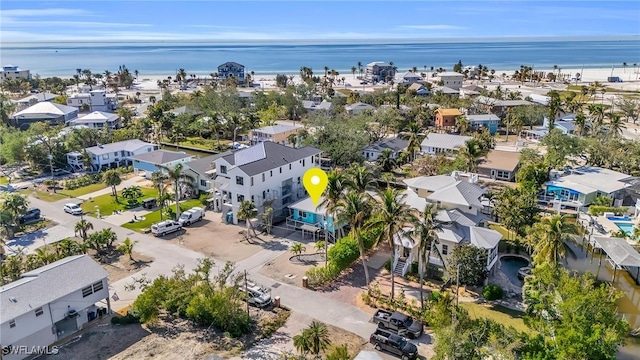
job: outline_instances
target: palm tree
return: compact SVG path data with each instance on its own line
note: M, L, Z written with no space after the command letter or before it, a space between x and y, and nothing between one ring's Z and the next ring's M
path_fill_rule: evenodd
M363 72L362 67L363 67L362 62L359 61L357 64L358 70L358 72L361 76Z
M575 237L572 235L576 233L576 228L574 224L570 223L565 215L553 215L545 217L538 223L533 226L529 241L531 241L534 252L534 261L539 263L547 261L554 266L558 266L560 260L565 258L567 254L575 258L575 254L567 242L575 242Z
M458 116L455 121L456 123L457 130L460 134L461 135L466 135L467 131L469 130L470 124L469 120L464 116Z
M392 170L396 165L395 159L393 157L393 151L390 149L387 148L383 149L379 156L377 160L377 163L380 168L383 172L388 172Z
M327 173L327 186L324 192L323 199L319 204L318 207L325 207L325 218L329 218L331 215L335 226L336 216L336 212L339 202L344 198L346 189L348 185L348 180L344 174L344 173L337 170L332 170ZM341 227L339 231L343 231Z
M366 191L372 189L374 186L374 178L372 170L366 166L360 166L354 163L347 171L347 183L350 188L355 191L365 194Z
M601 130L602 125L605 117L605 110L602 104L589 104L588 109L590 117L593 119L592 132L596 133Z
M106 186L110 186L112 190L112 196L116 197L115 198L115 201L118 202L118 196L116 187L121 184L122 180L120 176L120 172L115 169L110 169L112 170L108 170L104 173L102 178L103 182Z
M606 115L609 117L608 129L609 128L608 132L609 136L613 137L617 137L621 135L623 131L626 127L619 113L610 113Z
M170 168L163 166L159 166L163 172L165 172L168 179L173 184L176 206L176 219L180 217L180 208L179 203L181 198L183 186L192 187L194 182L196 181L193 176L183 172L184 169L183 164L178 164L172 168Z
M29 206L29 202L26 196L18 193L12 193L5 196L4 201L2 205L2 211L10 215L11 219L10 224L17 224L19 217L27 211Z
M319 358L320 353L325 351L331 345L328 329L324 323L314 320L302 333L293 337L294 345L298 351L305 355L308 351L309 352Z
M128 237L124 239L124 240L119 246L118 244L117 250L121 250L124 254L128 255L130 260L132 261L134 260L132 256L134 246L139 242L137 241L133 241Z
M587 121L585 114L581 111L577 113L575 117L574 122L576 126L576 131L579 136L582 136L587 133Z
M407 128L400 135L408 140L407 150L411 153L411 160L414 160L416 153L420 150L420 146L421 142L425 135L422 128L418 124L413 122L413 123L408 124Z
M90 221L83 219L81 220L75 224L75 234L77 237L78 233L83 240L84 241L86 241L87 237L87 232L94 229L93 225Z
M391 263L394 264L395 250L395 237L402 237L406 231L404 229L406 224L411 223L412 219L411 209L404 201L407 194L401 194L399 190L388 187L386 190L378 191L377 202L374 220L367 225L368 227L381 226L382 230L376 240L377 244L381 241L386 241L392 251L391 254ZM395 289L394 269L391 269L391 299L394 299Z
M244 220L246 223L247 231L246 229L248 239L250 236L250 231L252 226L251 221L257 214L257 210L254 205L251 201L245 200L240 203L239 208L237 212L237 218L240 220Z
M475 140L468 140L464 145L459 148L458 152L458 156L463 160L466 165L466 170L469 172L477 172L479 159L483 156L482 152L477 141Z
M355 74L357 69L354 65L354 67L351 67L351 71L354 78L355 78Z
M368 286L370 278L365 258L366 252L361 232L364 225L371 215L372 211L372 205L369 197L362 191L350 191L337 203L337 215L338 223L349 223L351 228L350 233L353 238L357 241L361 258L365 274L366 285Z
M163 172L159 171L152 172L151 180L154 186L158 191L158 195L160 207L160 216L162 221L163 207L164 209L164 202L159 199L163 198L164 192L168 178Z
M131 187L127 187L122 190L122 197L126 199L134 200L140 198L143 194L142 189L138 186L129 186Z
M306 251L306 247L301 243L299 242L297 242L290 247L290 251L299 259L300 259L300 255Z
M437 208L435 204L428 203L422 212L420 217L413 217L413 224L414 227L410 234L417 237L420 267L420 300L422 308L424 309L423 287L424 279L424 275L428 272L428 268L431 256L431 252L435 249L439 258L442 260L442 257L437 246L439 242L438 233L443 231L443 226L447 223L438 219L437 214ZM446 263L442 261L443 265Z
M628 66L627 62L623 62L622 65L623 69L623 73L626 73L626 67Z

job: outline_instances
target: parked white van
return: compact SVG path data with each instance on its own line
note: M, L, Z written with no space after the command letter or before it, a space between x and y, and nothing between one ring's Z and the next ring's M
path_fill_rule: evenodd
M168 221L164 221L156 223L151 226L151 231L154 236L159 236L161 237L167 234L172 233L178 231L182 229L182 225L176 221L170 220L166 220Z
M194 207L182 213L178 220L179 224L183 226L188 226L203 219L205 214L204 209L199 207Z

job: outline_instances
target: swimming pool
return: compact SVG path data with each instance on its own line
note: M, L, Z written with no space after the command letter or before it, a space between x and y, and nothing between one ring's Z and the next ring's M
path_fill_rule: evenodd
M518 272L521 268L530 265L529 261L521 257L517 256L512 256L506 255L501 257L501 268L502 272L506 275L510 282L515 285L521 286L525 283L518 278Z
M631 221L632 219L628 217L624 216L622 217L607 217L608 220L615 221Z
M631 236L633 232L634 227L632 223L626 223L614 222L615 225L623 231L629 236Z

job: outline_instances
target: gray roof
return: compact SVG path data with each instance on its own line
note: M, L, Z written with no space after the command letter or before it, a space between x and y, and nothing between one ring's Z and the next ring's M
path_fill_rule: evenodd
M304 127L300 125L297 125L277 124L277 125L263 127L252 130L254 132L259 132L261 133L273 135L278 134L285 132L300 129Z
M124 150L125 151L133 152L147 146L153 146L153 144L142 141L137 139L127 140L114 143L104 144L86 148L86 151L96 155L99 155L116 152Z
M218 159L231 153L230 150L226 152L212 155L197 159L192 160L185 165L199 175L204 175L208 171L215 169L214 161Z
M84 116L78 118L71 121L71 123L75 124L88 123L115 121L119 119L118 115L114 113L103 112L99 111L95 111Z
M453 184L437 190L426 198L433 201L438 201L451 204L466 206L472 206L478 208L482 207L480 199L482 195L486 193L486 189L476 184L463 181L457 181Z
M154 150L156 151L148 152L132 156L131 159L143 162L145 162L157 165L161 165L178 160L186 158L193 157L194 156L181 152L176 152L164 150Z
M453 184L457 181L453 176L447 175L437 175L435 176L422 176L403 180L404 183L411 188L422 189L430 192L434 192L440 189Z
M554 124L554 126L558 127L562 127L568 131L568 132L572 132L575 130L576 126L574 122L572 121L556 121Z
M617 266L623 266L640 267L640 255L625 239L597 236L593 236L594 239L598 247L602 248Z
M232 66L244 68L245 66L240 64L236 62L226 62L222 64L217 67L220 68L226 66Z
M497 115L493 114L477 114L475 115L465 115L466 118L470 121L476 121L480 122L485 121L499 121L500 119Z
M389 138L378 141L371 144L365 148L365 150L374 151L380 152L385 149L390 149L394 151L401 151L407 148L409 141L398 137L394 138Z
M464 145L468 141L472 140L474 137L467 136L448 134L433 133L429 133L426 138L422 141L421 146L453 150Z
M23 274L20 279L0 287L0 312L2 316L3 322L16 318L37 308L45 305L94 283L107 278L108 274L105 270L87 255L77 255L65 258ZM14 297L16 302L10 301ZM108 284L104 284L105 289Z
M188 114L196 116L197 115L203 114L203 111L194 107L187 105L188 106L184 106L177 108L173 109L165 113L171 113L175 115L176 116L183 114Z
M482 96L476 98L477 102L482 104L496 106L506 106L504 107L515 106L532 105L534 103L523 100L503 100Z
M460 91L449 87L443 86L440 86L432 88L432 92L441 92L445 94L459 94L460 92Z
M231 165L235 165L243 171L246 175L251 176L265 172L314 155L321 154L321 150L310 146L299 148L294 148L272 142L262 142L248 148L237 151L222 158Z
M33 100L36 100L37 102L48 101L54 100L58 95L53 93L47 92L44 92L40 93L32 94L16 101L18 103L28 103Z
M460 73L456 72L443 72L438 74L439 77L446 76L461 76L463 77L464 75Z
M484 249L494 249L502 238L501 234L494 230L477 226L478 221L472 219L473 216L464 213L459 210L455 209L448 211L443 211L439 212L437 217L448 222L449 220L450 224L444 226L442 232L437 232L439 239L450 241L456 243L462 243L467 242L474 246Z
M546 186L554 186L572 189L584 194L589 194L598 191L604 192L608 194L625 188L629 186L627 182L632 176L623 173L608 169L596 167L581 167L571 171L568 175L561 176L557 179L546 182Z
M74 107L59 104L45 101L46 102L40 102L29 107L14 114L13 117L20 116L38 115L45 114L50 114L58 116L70 114L75 112L77 113L78 109Z

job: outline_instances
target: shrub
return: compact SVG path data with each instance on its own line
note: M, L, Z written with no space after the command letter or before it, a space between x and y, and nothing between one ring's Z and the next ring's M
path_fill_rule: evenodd
M350 236L347 236L337 241L335 245L331 247L328 251L328 257L329 261L338 267L343 269L347 267L357 259L360 255L358 247L357 241Z
M482 293L485 300L489 301L501 299L503 296L503 290L500 286L493 284L489 284L483 288Z
M391 260L387 260L384 264L384 268L388 271L391 271Z
M73 190L82 187L102 182L101 174L86 174L79 177L72 179L66 181L64 187L67 190Z
M622 214L626 211L626 209L622 207L599 206L593 206L593 205L589 207L589 213L592 215L596 216L604 214L606 212L611 212L617 215Z
M411 265L410 272L414 274L418 274L419 266L418 262L412 262Z

